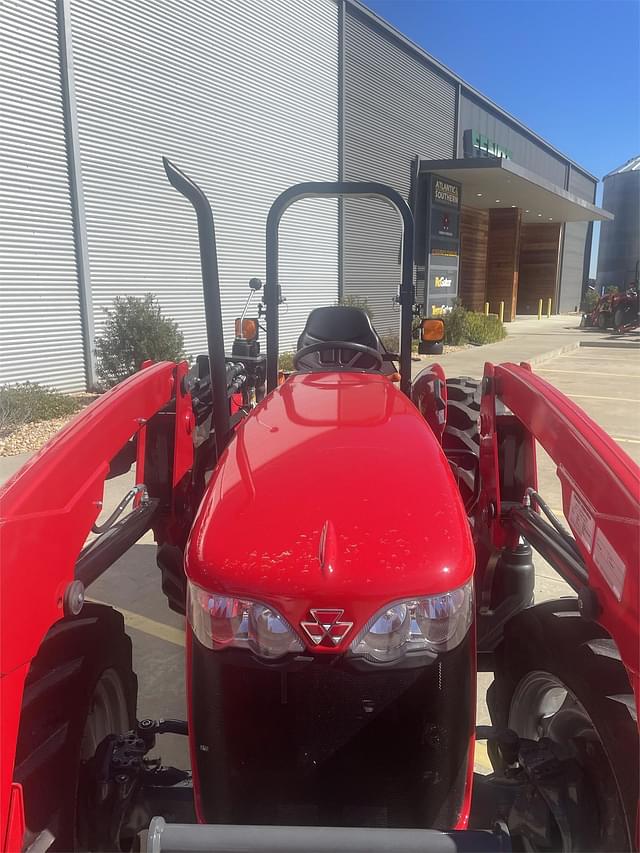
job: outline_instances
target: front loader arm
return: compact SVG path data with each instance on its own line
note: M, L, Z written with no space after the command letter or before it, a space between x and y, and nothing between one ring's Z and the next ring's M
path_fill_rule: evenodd
M639 555L640 533L640 469L598 425L567 397L524 365L507 364L487 365L485 376L493 376L494 389L486 382L485 393L495 390L495 395L525 427L555 462L562 489L563 512L574 536L584 569L581 577L566 578L580 591L584 615L595 620L605 628L617 645L634 690L636 706L640 705ZM503 524L517 528L524 511L513 506L507 514L502 506Z
M0 716L3 722L0 737L0 841L6 840L12 787L13 767L24 683L30 664L49 629L65 615L65 593L77 576L77 560L102 507L104 483L110 472L110 463L130 441L137 439L137 482L151 473L145 466L144 451L147 423L167 406L176 413L172 455L168 469L176 476L190 467L193 456L191 403L181 381L187 365L164 362L148 366L109 391L84 410L39 451L0 489ZM178 485L171 479L172 492Z

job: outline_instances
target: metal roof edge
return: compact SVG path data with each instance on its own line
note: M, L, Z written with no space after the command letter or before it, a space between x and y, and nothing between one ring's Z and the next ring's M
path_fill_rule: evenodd
M514 116L499 106L488 97L484 95L419 45L378 14L369 8L360 0L338 0L356 9L394 37L453 82L467 90L474 97L488 105L531 138L597 184L599 183L599 179L582 166L574 161L528 127Z
M435 172L445 172L451 169L463 170L498 169L515 175L532 184L540 187L584 209L604 217L602 221L614 220L614 214L582 198L511 160L503 158L486 157L488 158L462 158L430 160L419 158L418 167L420 171Z
M630 158L623 164L604 175L602 179L603 181L611 176L619 174L626 174L626 173L640 170L640 155L635 155Z

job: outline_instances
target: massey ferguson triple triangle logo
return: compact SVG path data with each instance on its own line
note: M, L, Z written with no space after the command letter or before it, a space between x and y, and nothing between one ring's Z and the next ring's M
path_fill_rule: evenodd
M353 622L340 621L344 613L344 609L310 609L310 614L314 621L304 621L300 623L303 629L314 645L320 645L334 647L339 645L353 626Z

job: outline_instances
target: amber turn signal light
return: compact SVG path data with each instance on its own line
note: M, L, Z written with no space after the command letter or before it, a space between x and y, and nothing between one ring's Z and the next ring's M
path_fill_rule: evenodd
M255 341L258 336L258 322L254 319L244 319L236 318L235 323L235 336L244 340L251 341Z
M438 342L443 340L444 336L444 324L442 320L438 319L423 319L421 323L421 337L422 341Z

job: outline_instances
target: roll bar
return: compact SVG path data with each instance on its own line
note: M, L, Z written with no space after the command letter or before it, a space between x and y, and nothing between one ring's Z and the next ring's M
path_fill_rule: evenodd
M311 197L342 197L347 196L381 198L391 204L401 216L403 226L402 249L402 270L399 303L401 307L400 366L401 381L400 386L405 395L410 396L411 376L411 332L414 300L413 268L414 220L410 207L405 200L396 190L383 184L372 182L337 181L333 182L306 182L295 185L282 192L274 201L268 214L266 226L266 274L265 293L267 332L267 391L274 390L278 381L279 324L278 309L280 297L278 278L279 244L279 225L283 214L294 202Z

